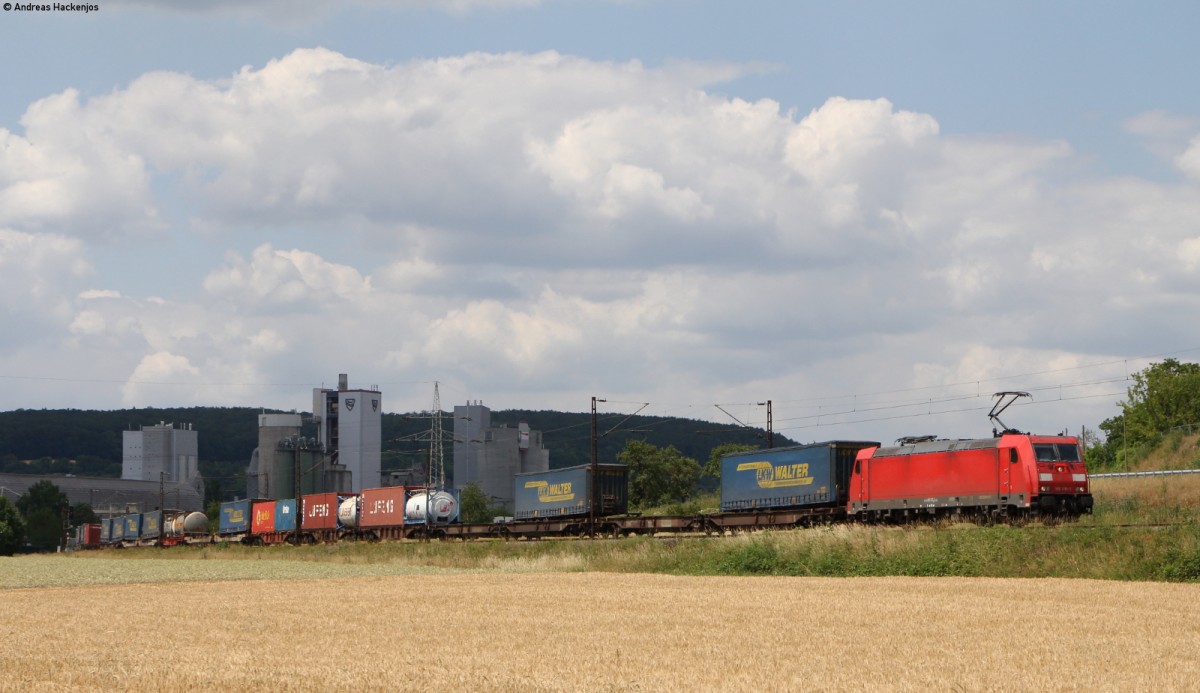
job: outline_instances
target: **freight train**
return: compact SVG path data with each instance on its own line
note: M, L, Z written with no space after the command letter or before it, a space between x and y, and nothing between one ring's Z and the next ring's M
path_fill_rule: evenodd
M483 523L460 522L458 491L397 487L366 489L359 494L313 494L286 500L252 499L222 503L218 533L209 534L202 513L169 517L164 529L159 529L160 512L132 515L106 520L97 536L101 545L120 546L229 541L253 544L334 542L341 539L498 538L534 538L558 536L617 536L682 532L720 534L756 529L801 527L842 522L899 523L942 518L1000 522L1039 517L1070 518L1093 511L1088 475L1078 439L1068 435L1034 435L1007 430L987 439L904 438L891 447L868 441L835 441L730 454L723 457L720 509L711 513L645 516L628 512L628 470L624 465L606 464L579 467L515 475L514 515Z
M85 523L78 526L73 535L67 537L68 545L73 548L86 549L105 547L138 546L171 546L180 544L210 541L208 517L202 512L165 512L156 510L152 512L130 514L104 519L97 523Z

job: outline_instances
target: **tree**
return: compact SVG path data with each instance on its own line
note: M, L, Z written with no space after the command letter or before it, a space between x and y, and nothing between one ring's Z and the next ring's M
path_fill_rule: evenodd
M1149 442L1171 428L1200 421L1200 364L1179 362L1174 359L1168 359L1160 363L1154 364L1133 376L1134 384L1128 390L1128 402L1121 404L1130 443Z
M469 523L477 523L488 522L492 516L488 497L476 483L471 483L462 489L460 499L461 503L460 512L463 521Z
M75 526L91 523L99 523L100 519L89 504L84 502L78 502L71 506L70 513L70 525Z
M757 446L744 444L732 443L723 443L713 448L705 465L703 471L706 476L710 476L720 481L721 477L721 460L724 455L740 452L744 452L759 449Z
M209 522L210 532L215 535L219 530L221 511L221 502L215 498L208 500L205 506L206 514Z
M1133 375L1134 384L1127 389L1127 401L1120 402L1121 414L1106 420L1099 425L1106 438L1105 444L1095 450L1089 461L1098 467L1127 462L1124 458L1127 449L1154 442L1164 433L1173 428L1200 422L1200 364L1180 362L1174 359L1167 359Z
M23 546L25 537L25 527L19 512L15 506L0 494L0 556L10 556Z
M629 501L632 506L644 508L671 502L683 502L692 494L700 474L700 465L696 460L684 456L672 446L660 448L646 442L633 440L627 443L625 449L617 455L618 461L628 466L629 474Z
M49 509L60 514L62 508L69 505L69 500L65 493L49 480L40 480L32 485L17 501L16 506L27 519L32 511L41 508Z
M28 541L37 550L52 550L60 545L64 531L63 520L63 511L69 507L69 499L56 485L45 479L34 484L17 500L17 507L24 516Z

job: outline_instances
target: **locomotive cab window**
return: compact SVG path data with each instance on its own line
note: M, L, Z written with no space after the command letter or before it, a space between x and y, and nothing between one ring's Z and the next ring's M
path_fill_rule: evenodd
M1070 462L1076 462L1080 461L1079 449L1077 445L1064 443L1059 444L1035 444L1034 448L1037 460L1040 462L1055 462L1059 461Z
M1016 448L1009 448L1010 465L1011 464L1015 465L1019 463L1019 454Z

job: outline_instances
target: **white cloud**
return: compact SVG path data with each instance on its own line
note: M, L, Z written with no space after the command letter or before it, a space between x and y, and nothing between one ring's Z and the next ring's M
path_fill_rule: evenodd
M159 351L145 355L130 375L130 381L123 386L123 406L154 406L178 397L186 401L195 399L191 388L186 384L190 381L197 381L202 372L185 357L165 351Z
M73 319L72 301L84 281L93 274L94 268L87 260L83 244L78 240L54 234L34 234L0 227L0 313L5 315L4 329L0 331L0 357L7 351L6 345L38 342L45 333L67 328Z
M1190 140L1185 150L1174 159L1174 162L1180 171L1190 178L1196 181L1200 181L1200 134Z
M800 117L770 99L747 101L715 94L708 85L741 73L727 65L608 63L555 54L474 54L385 66L308 48L218 81L159 71L91 100L68 90L29 107L22 134L2 132L0 193L20 200L0 208L3 303L38 329L7 338L16 350L52 342L47 358L78 364L90 357L124 379L123 404L245 402L303 408L304 383L345 371L372 382L419 383L440 378L500 406L577 407L591 394L695 402L932 387L1043 370L1039 364L1086 363L1088 354L1159 353L1163 343L1195 345L1200 333L1176 316L1198 308L1200 191L1194 185L1087 176L1071 144L1000 135L944 135L934 116L898 108L888 100L831 98ZM182 264L202 278L150 290L124 281L138 266L111 260L112 247L137 249L139 261L177 252L228 250L223 261L198 252ZM1179 136L1180 126L1161 114L1127 125L1144 136ZM172 232L147 244L142 235L162 226ZM1194 148L1179 155L1180 170L1191 171ZM254 383L291 383L292 390L265 390ZM92 258L108 257L96 278Z
M162 226L150 195L149 178L142 156L111 136L106 119L90 117L75 90L70 89L32 104L21 121L26 130L24 138L0 127L0 223L34 229L62 227L100 237L114 238L129 234L143 235L161 230Z
M262 306L273 311L294 310L315 311L334 302L352 303L363 300L370 292L370 280L363 277L354 268L328 262L313 253L299 250L282 251L265 244L255 249L249 262L236 253L230 255L227 268L212 272L204 281L204 287L211 294L240 304Z
M89 289L79 293L79 298L83 300L91 300L113 298L121 298L120 292L112 290L93 289Z
M891 103L884 99L857 101L836 97L829 99L820 109L815 109L793 129L787 140L786 159L790 166L817 185L825 186L852 183L869 174L879 163L890 163L905 151L914 149L938 134L938 123L931 116L904 111L895 112Z
M1139 137L1150 152L1161 159L1173 163L1182 173L1195 177L1195 168L1193 159L1196 146L1196 134L1200 127L1200 117L1182 115L1162 110L1154 110L1144 112L1126 120L1123 124L1126 131Z

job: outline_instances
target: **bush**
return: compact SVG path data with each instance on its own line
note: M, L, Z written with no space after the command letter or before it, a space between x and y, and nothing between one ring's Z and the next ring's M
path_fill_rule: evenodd
M753 538L745 543L741 543L735 546L721 557L718 564L721 573L733 575L759 575L776 573L780 563L780 557L778 551L774 545L763 539Z
M5 498L0 495L0 555L11 556L23 546L25 537L25 526L16 507Z

